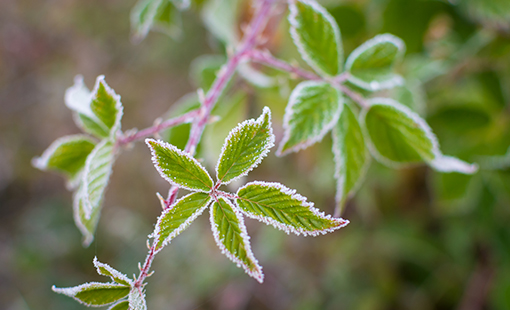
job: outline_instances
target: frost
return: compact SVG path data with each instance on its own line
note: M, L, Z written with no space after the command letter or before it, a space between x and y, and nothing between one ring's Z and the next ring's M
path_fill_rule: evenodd
M271 117L271 111L268 107L264 107L262 113L257 120L252 119L246 120L241 123L232 130L226 138L221 151L215 170L218 181L222 181L229 172L232 167L237 164L242 164L251 160L255 157L255 161L251 162L249 166L243 168L241 173L221 184L228 184L241 178L257 167L266 156L274 145L275 139L272 128ZM267 127L258 129L257 131L267 128L269 131L261 149L256 149L251 153L252 157L247 159L243 158L239 158L244 154L239 153L237 157L232 160L232 162L222 178L219 175L220 166L229 163L230 157L225 157L231 155L239 146L240 139L252 139L255 137L245 137L241 136L243 129L260 126L264 124L266 117L268 121ZM243 163L238 163L239 159L244 159ZM243 146L247 146L245 143Z
M297 235L312 236L317 236L321 234L326 234L334 231L346 226L350 221L340 218L334 218L330 215L326 215L318 209L314 207L312 202L308 202L306 198L297 193L296 190L288 188L279 183L272 182L253 181L238 189L236 203L240 210L247 216L273 226L289 234L291 232ZM263 194L268 194L272 188L281 193L280 200L276 201L269 199L274 197L264 197L264 207L272 209L272 216L256 214L241 207L239 200L246 200L252 204L260 204L252 198L249 200L243 196L240 192L254 186L259 186L259 188L256 187L252 190L260 189L260 187L264 190ZM295 223L286 223L282 221L282 218L275 213L275 208L271 204L296 201L299 205L286 212L290 214L285 219L292 218L297 222L301 221L295 218L298 217L309 219L315 216L314 222L329 222L331 227L311 230L304 228ZM305 215L303 211L295 210L298 207L306 208Z
M214 207L214 203L213 205L210 210L210 217L211 227L215 241L223 254L225 255L239 267L243 268L247 274L256 279L259 283L263 283L264 276L262 272L262 267L258 263L252 252L250 242L250 238L247 232L243 217L240 211L227 199L219 198L215 203L220 205L220 200L226 203L233 211L237 219L240 231L240 235L239 236L243 241L247 259L251 261L254 265L254 269L252 270L238 257L227 249L224 243L224 239L220 238L220 231L218 225L215 221L214 216L215 216Z
M123 285L127 285L131 286L132 285L132 281L125 275L113 268L107 264L99 262L95 256L93 262L93 263L97 270L98 274L106 276L108 276L114 281L118 283Z

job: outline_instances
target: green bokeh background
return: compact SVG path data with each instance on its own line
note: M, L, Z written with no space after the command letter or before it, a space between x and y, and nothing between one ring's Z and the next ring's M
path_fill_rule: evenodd
M252 220L246 220L254 252L267 276L263 285L250 278L219 252L210 233L207 213L203 215L156 257L147 289L148 309L502 309L510 309L510 162L495 170L487 156L504 155L510 145L510 9L505 12L506 0L463 0L454 5L446 1L420 0L339 1L322 1L338 22L343 35L345 54L378 33L388 32L403 38L407 45L406 60L396 69L407 78L409 88L381 94L401 99L425 117L437 135L445 154L480 163L482 170L472 177L458 174L440 174L424 166L393 170L373 161L363 186L347 206L344 216L352 223L334 234L313 238L291 236ZM125 110L122 129L148 127L159 116L180 112L193 104L179 99L199 86L206 87L211 71L202 78L189 73L194 59L204 54L224 55L225 47L204 28L199 12L203 3L196 3L182 17L182 35L179 39L152 32L140 45L131 43L129 13L135 1L105 0L2 0L0 8L0 308L12 310L39 309L85 309L74 300L51 292L51 285L71 286L90 281L104 281L91 266L94 255L129 275L138 272L137 263L145 259L147 238L161 210L155 192L167 193L168 185L151 165L148 149L141 142L123 153L117 160L94 243L85 250L72 218L72 198L60 176L35 170L29 162L58 137L79 132L62 98L76 74L82 74L91 88L97 75L105 74L107 82L121 95ZM282 138L282 120L288 93L297 82L284 74L260 68L278 80L279 87L260 89L237 76L213 113L223 118L206 129L199 155L211 172L225 136L239 121L259 115L263 105L271 107L277 142ZM246 180L277 181L296 189L328 214L333 212L335 189L330 137L302 152L278 159L272 152ZM276 37L265 46L284 60L302 62L287 33L286 11L282 11L280 27L272 26ZM163 136L178 145L184 143L185 127ZM248 6L241 6L238 18L241 24L248 18Z

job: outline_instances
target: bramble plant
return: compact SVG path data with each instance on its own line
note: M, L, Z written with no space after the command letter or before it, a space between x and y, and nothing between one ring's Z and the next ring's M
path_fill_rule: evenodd
M256 219L288 233L315 236L332 232L346 226L350 221L340 218L347 200L354 195L363 181L372 157L386 166L396 168L425 163L437 171L473 174L478 170L477 166L443 154L438 141L427 122L410 106L379 94L407 85L405 78L395 72L395 67L404 56L405 46L402 40L390 34L378 35L357 47L345 60L340 29L328 11L314 0L288 0L290 36L303 60L313 71L280 60L260 46L265 42L264 29L270 18L285 3L272 0L254 1L256 12L241 39L222 25L214 13L226 9L226 1L212 1L204 17L212 32L233 47L225 63L217 72L212 65L213 82L198 91L198 106L180 115L163 121L143 130L120 131L123 109L120 97L107 85L103 76L98 77L91 92L85 85L81 76L77 76L72 87L65 92L65 103L74 113L75 123L86 133L58 138L32 165L42 170L53 170L63 173L68 179L68 188L74 191L74 219L83 236L84 246L90 245L101 214L102 202L115 160L125 146L144 139L151 152L153 163L159 173L171 186L167 199L158 194L163 210L148 241L149 251L145 261L140 267L140 274L132 279L96 258L93 262L99 274L112 278L110 283L88 283L69 288L52 288L55 292L67 295L88 306L112 306L108 309L146 309L144 288L155 256L209 207L212 234L221 252L259 282L264 280L262 269L252 252L243 217ZM279 157L304 149L320 141L331 131L335 166L334 175L337 181L335 216L326 215L294 190L279 183L260 181L248 182L233 193L219 189L241 178L258 166L274 145L270 108L265 106L259 118L247 120L237 125L225 139L215 170L215 181L195 156L202 134L208 123L215 121L212 112L236 72L252 83L263 83L268 77L250 66L253 62L291 74L302 81L290 93L283 121L283 135L276 152ZM133 10L131 18L135 40L141 41L151 29L174 35L178 32L179 12L191 4L184 0L140 0ZM191 124L188 141L183 150L165 141L148 138L180 124ZM192 192L177 200L179 188Z

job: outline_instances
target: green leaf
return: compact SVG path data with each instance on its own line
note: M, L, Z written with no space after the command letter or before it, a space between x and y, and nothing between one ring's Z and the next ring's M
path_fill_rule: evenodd
M367 136L371 142L369 148L374 157L380 161L391 166L397 165L401 163L415 163L434 159L438 143L436 138L427 124L415 113L408 108L392 100L384 98L375 98L370 100L370 108L364 112L362 117L367 131Z
M98 274L111 277L112 280L119 284L127 286L131 286L132 285L132 281L125 275L113 268L107 264L99 262L96 256L93 261L95 267L96 267Z
M192 80L197 87L202 88L206 92L209 90L213 83L216 78L217 74L221 68L226 62L225 56L221 55L202 55L193 60L190 67L190 75Z
M137 42L142 41L146 37L152 26L155 18L158 12L159 8L164 2L168 2L168 0L139 0L132 9L131 14L131 26L133 34L133 39Z
M283 127L284 129L284 136L277 152L277 156L282 156L294 151L307 148L309 146L321 140L324 136L337 122L343 107L343 99L341 93L326 82L305 81L296 86L289 98L289 102L286 108Z
M252 253L248 234L247 233L243 218L239 211L228 201L220 197L213 204L210 213L210 218L212 230L215 240L221 250L227 257L238 265L238 267L242 266L246 273L261 283L263 282L263 278L262 267L258 265L258 262Z
M88 306L102 306L107 305L127 296L130 292L131 288L127 286L110 283L104 283L92 282L73 287L65 288L58 288L53 285L52 290L57 293L66 295L75 299L81 303Z
M89 219L94 210L100 207L111 174L114 161L114 152L113 154L114 145L112 141L105 139L95 147L88 157L85 166L82 179L83 189L83 205L86 219Z
M120 123L123 113L123 108L120 100L120 96L115 93L114 90L109 87L104 80L104 76L101 75L97 77L95 86L92 92L92 99L90 107L95 116L109 129L110 135L115 135L116 131L120 129Z
M401 39L390 34L381 34L367 41L352 52L346 62L346 71L350 71L349 81L362 88L372 91L391 88L404 83L402 77L394 73L393 70L395 63L402 58L405 50L405 44Z
M158 219L154 232L152 236L158 239L158 244L156 249L159 250L171 242L171 240L181 233L184 230L207 208L212 199L208 193L193 193L181 198L171 206L164 211Z
M88 247L94 238L94 233L96 229L99 219L102 206L101 201L97 207L93 209L91 214L87 218L85 211L84 203L83 198L84 197L83 190L83 185L77 191L74 196L73 210L74 220L78 228L83 236L83 246Z
M110 306L107 310L129 310L129 301L125 300L118 302Z
M169 36L173 38L178 38L182 33L182 21L180 13L178 9L174 4L173 1L163 0L157 11L152 24L151 30L160 32Z
M129 294L128 298L130 310L146 310L147 308L145 299L145 295L141 289L139 288L133 288Z
M77 112L74 116L75 123L85 132L90 134L98 138L105 138L109 137L110 132L108 128L98 120L93 120L95 119L83 114Z
M329 76L334 76L341 72L343 60L343 51L341 39L340 30L333 17L327 11L314 0L292 0L289 6L290 10L289 21L291 25L290 31L294 42L303 59L315 70L322 75Z
M486 27L494 28L499 30L510 31L510 2L507 0L465 0L457 2L460 7L467 12L470 17L475 20L482 23Z
M232 45L239 42L239 35L237 29L238 14L241 2L240 0L211 0L206 3L202 12L202 16L204 23L209 31L217 38L227 45L231 44Z
M232 130L226 139L216 167L217 180L225 185L246 175L257 166L268 153L270 148L274 146L274 136L272 132L271 121L271 112L268 107L264 107L262 115L257 120L251 119L245 121Z
M273 226L288 233L316 236L320 234L325 234L341 228L347 225L349 221L339 218L333 218L313 207L313 203L306 201L306 198L296 193L296 191L288 188L278 183L269 183L256 181L247 184L239 189L237 193L236 204L247 216Z
M342 208L347 198L356 191L363 179L369 164L369 157L362 131L357 118L351 109L349 105L345 104L341 115L337 124L333 129L333 149L335 164L335 177L337 180L337 188L336 199Z
M146 143L150 149L152 154L152 160L160 175L170 183L183 188L193 191L209 192L213 186L213 181L205 169L198 162L198 161L187 153L180 150L174 146L165 142L151 139L146 139Z
M75 112L74 116L75 122L82 130L99 138L104 138L109 136L109 130L106 125L102 123L92 111L90 106L92 99L92 95L88 88L85 85L83 81L83 76L77 75L74 79L74 85L67 89L65 95L65 103L67 107Z
M389 166L396 167L406 164L411 164L425 161L431 165L435 170L443 172L457 172L469 174L477 171L477 166L468 164L456 158L444 155L440 152L437 140L427 123L414 112L405 106L393 100L385 98L374 98L369 101L370 107L363 112L362 118L367 137L369 141L368 146L371 153L377 160Z
M35 167L42 170L55 170L65 174L70 178L74 179L84 167L87 157L94 148L95 146L95 142L87 136L81 135L73 135L62 137L53 142L44 152L41 157L34 158L32 162Z

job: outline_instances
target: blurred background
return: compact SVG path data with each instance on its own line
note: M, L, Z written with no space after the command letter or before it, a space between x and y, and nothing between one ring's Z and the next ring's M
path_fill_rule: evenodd
M473 176L436 173L424 165L395 171L373 161L360 191L349 201L344 216L352 223L338 232L316 238L291 236L252 220L246 220L254 252L266 274L265 284L258 284L219 252L211 234L207 215L203 215L156 257L147 289L148 309L471 309L510 309L510 151L510 1L502 0L435 1L431 0L322 0L342 30L345 54L376 34L387 32L400 36L407 44L407 56L397 70L406 77L406 85L382 94L399 100L425 117L437 135L444 153L481 164L481 171ZM72 85L74 76L81 73L90 89L100 73L122 98L124 107L123 129L149 127L157 117L176 115L197 103L193 93L198 86L207 89L225 57L225 45L237 35L253 13L247 1L223 0L193 1L189 10L174 15L171 36L153 31L141 43L130 28L130 11L136 2L115 0L0 0L0 308L12 310L45 309L86 309L72 299L52 292L51 285L66 287L90 281L105 281L93 269L93 256L128 274L138 273L137 263L145 259L147 238L161 210L155 192L167 193L168 185L153 168L146 145L138 143L118 157L94 241L88 249L81 246L81 236L72 218L72 194L66 190L63 177L34 169L29 162L58 137L79 132L63 99L66 88ZM205 130L198 157L212 170L226 134L241 120L259 115L264 104L272 109L275 134L281 140L283 112L291 89L299 82L282 73L255 66L264 75L262 79L235 77L213 113L222 119ZM325 212L333 213L335 190L330 136L319 144L285 158L277 158L273 152L243 181L260 180L281 182L297 190ZM283 8L268 26L266 48L287 61L302 63L288 35L287 12ZM186 142L186 125L161 134L164 138L181 147ZM231 24L229 28L218 27L218 20Z

